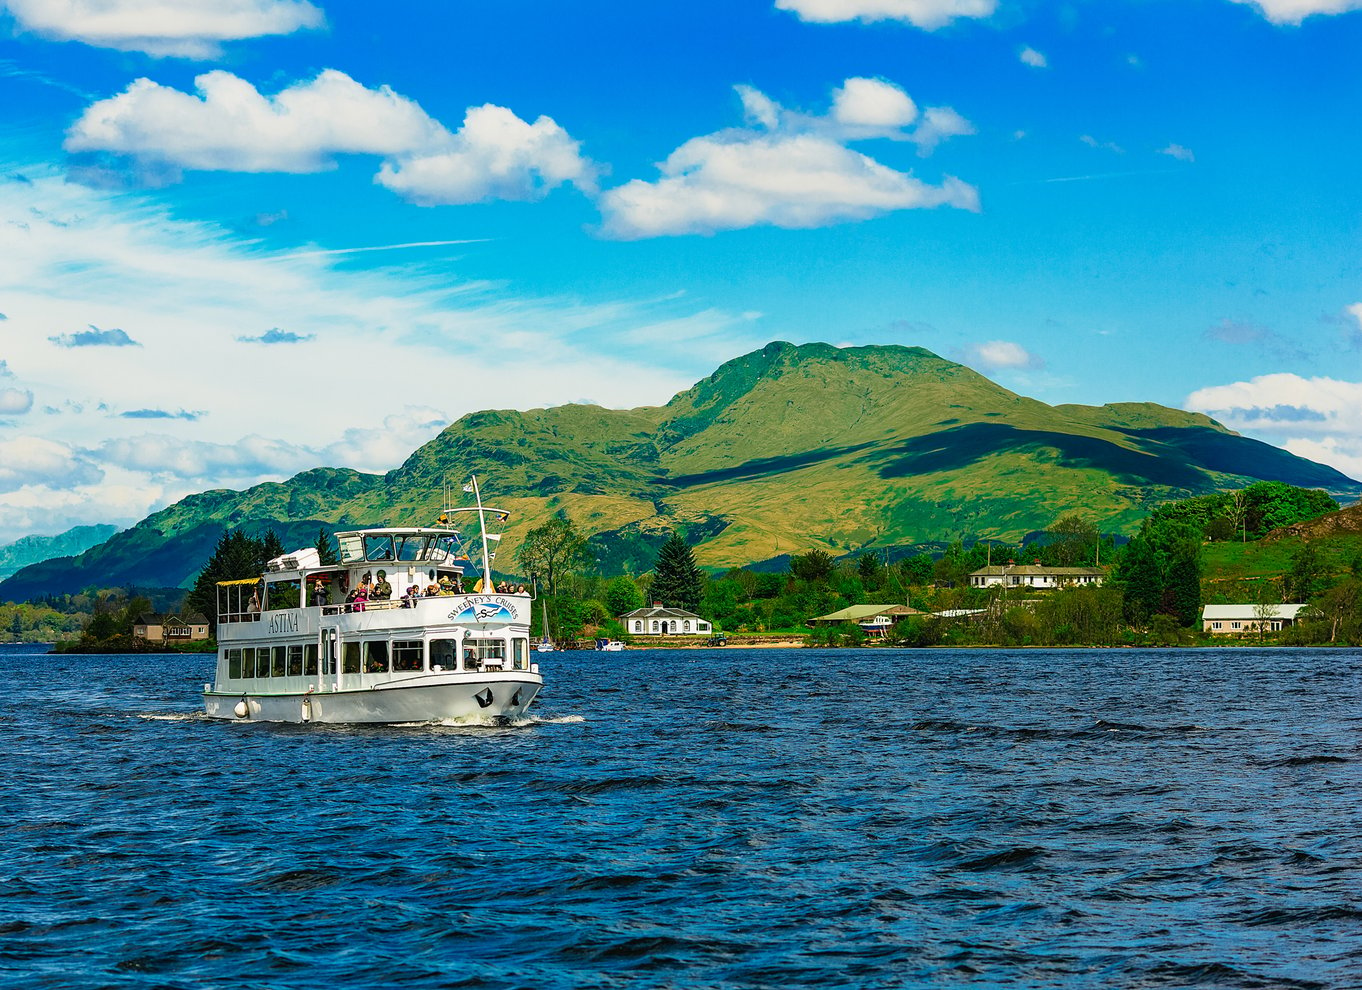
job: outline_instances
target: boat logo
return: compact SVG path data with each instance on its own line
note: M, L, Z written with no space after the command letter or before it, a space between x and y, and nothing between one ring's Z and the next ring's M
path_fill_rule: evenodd
M461 608L450 612L448 616L449 620L456 621L485 623L490 622L515 622L517 618L517 610L514 602L498 596L480 596L467 599Z

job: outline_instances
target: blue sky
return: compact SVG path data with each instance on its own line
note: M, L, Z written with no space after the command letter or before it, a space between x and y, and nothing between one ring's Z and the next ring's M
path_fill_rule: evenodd
M382 5L312 0L0 0L0 530L0 541L86 522L128 523L190 492L282 478L319 463L386 471L465 411L589 400L616 408L661 403L726 360L773 340L920 344L1046 402L1152 401L1209 412L1230 426L1362 477L1362 187L1357 180L1362 102L1362 0L768 0Z

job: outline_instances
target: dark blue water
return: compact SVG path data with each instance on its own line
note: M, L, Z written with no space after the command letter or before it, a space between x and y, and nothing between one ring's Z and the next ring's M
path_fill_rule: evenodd
M212 660L178 657L48 657L6 648L0 667L0 983L28 987L265 987L380 986L494 988L661 987L1362 987L1362 659L1356 651L1055 652L717 651L554 655L544 666L549 682L533 723L513 728L276 726L208 721L193 715Z

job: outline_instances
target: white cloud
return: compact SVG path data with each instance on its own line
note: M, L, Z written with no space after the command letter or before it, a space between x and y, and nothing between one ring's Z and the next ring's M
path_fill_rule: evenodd
M1030 46L1026 46L1019 52L1019 60L1026 65L1035 68L1044 68L1048 67L1048 61L1045 55Z
M804 22L833 23L857 20L870 22L884 20L900 20L927 30L933 30L949 23L956 18L982 18L990 16L996 8L996 0L776 0L776 8L795 12Z
M142 78L134 81L124 93L92 104L69 130L65 144L69 152L97 151L112 152L190 169L253 172L315 172L331 167L337 154L397 155L435 146L447 138L447 131L415 103L384 86L370 90L338 70L325 70L312 80L294 84L271 97L261 94L252 84L228 72L216 69L195 78L196 96Z
M1100 141L1091 135L1085 134L1079 137L1079 141L1091 148L1108 151L1118 154L1125 154L1125 149L1116 143L1109 141Z
M1190 162L1195 162L1195 155L1191 150L1181 145L1174 143L1170 143L1162 149L1159 149L1159 153L1181 161Z
M1015 342L994 340L973 345L966 350L970 361L990 370L1013 369L1036 369L1044 366L1044 361Z
M652 182L637 179L605 192L600 198L606 236L626 239L678 234L705 234L766 224L788 228L805 228L870 218L901 209L949 206L971 210L979 209L977 189L949 175L933 186L846 146L849 142L873 137L915 142L926 151L948 136L972 131L967 121L948 108L928 108L913 131L905 128L919 119L915 104L899 87L882 80L851 78L834 92L832 111L824 117L790 112L751 87L737 87L750 125L687 140L658 166L663 177Z
M2 388L0 392L0 415L17 415L27 413L33 407L33 395L31 391L12 388ZM0 362L1 366L5 362Z
M40 485L58 487L98 483L103 477L103 473L76 450L65 444L35 437L20 437L10 440L0 440L0 492L9 493L28 485Z
M321 27L324 21L321 10L304 0L0 0L0 7L8 8L21 28L55 40L73 40L96 46L167 56L210 58L219 54L222 42L262 36L288 34L301 29Z
M915 103L900 87L884 80L856 77L847 79L843 85L833 91L832 118L847 128L866 129L876 133L895 132L913 123L918 113Z
M538 198L554 187L569 182L588 192L594 191L596 167L579 154L580 144L552 119L542 115L531 125L504 107L489 104L468 109L462 128L448 140L449 148L427 154L412 155L383 164L375 181L408 199L423 205L460 204L492 199L525 200Z
M68 131L65 146L69 152L106 152L130 157L143 165L178 169L306 173L334 168L337 155L374 155L384 159L374 181L409 199L425 205L467 203L495 198L530 200L565 182L593 192L596 167L579 154L579 143L552 119L542 115L531 125L510 110L490 104L468 109L460 131L451 133L413 101L385 86L369 89L342 72L330 69L268 97L243 78L217 69L195 78L196 96L143 78L134 81L124 93L92 104Z
M1268 20L1277 24L1299 24L1307 17L1319 14L1331 15L1343 13L1362 8L1362 0L1232 0L1232 2L1252 4Z
M1195 391L1183 402L1186 409L1206 413L1234 430L1273 438L1288 450L1332 466L1354 478L1362 479L1362 383L1322 377L1307 378L1287 373L1277 373Z

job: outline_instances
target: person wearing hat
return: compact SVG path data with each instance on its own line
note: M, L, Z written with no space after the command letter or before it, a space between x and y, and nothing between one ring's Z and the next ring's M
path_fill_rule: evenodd
M454 592L453 584L448 574L441 576L439 583L439 594L446 596L452 596Z
M378 580L371 592L369 598L375 600L390 600L392 596L392 589L390 584L386 578L386 571L381 569L377 573Z

